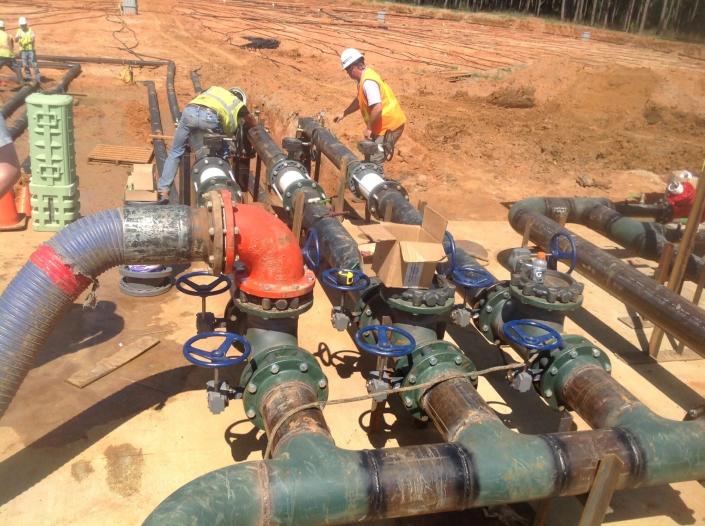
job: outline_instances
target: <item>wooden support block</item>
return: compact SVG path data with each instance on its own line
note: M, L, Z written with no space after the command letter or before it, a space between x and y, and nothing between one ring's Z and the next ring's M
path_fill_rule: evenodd
M293 209L292 230L298 242L300 241L302 224L303 220L305 195L304 192L298 192L294 198Z
M259 197L259 191L260 187L261 175L262 164L261 157L257 154L256 160L255 175L254 188L250 189L250 191L252 194L254 202L257 202ZM249 177L248 182L249 184Z
M348 162L346 158L342 159L339 174L339 180L336 197L333 208L335 212L339 213L344 211L345 197L345 189L347 185L347 174Z
M98 144L93 149L88 156L88 162L104 162L118 164L147 164L151 162L153 155L153 148Z
M386 222L391 222L393 211L393 206L390 202L385 208L383 217L383 221Z
M610 454L602 458L599 463L596 475L583 510L578 526L600 526L609 506L611 500L618 480L619 471L623 464L616 455Z
M657 270L654 278L658 283L663 284L666 280L671 266L671 262L673 257L674 247L673 243L667 243L663 249ZM660 327L655 327L652 333L649 343L648 352L651 357L655 359L657 358L661 345L664 333Z
M123 347L111 355L101 360L89 371L82 370L77 372L67 379L67 382L79 388L83 388L101 378L134 359L158 344L160 340L151 336L144 336Z

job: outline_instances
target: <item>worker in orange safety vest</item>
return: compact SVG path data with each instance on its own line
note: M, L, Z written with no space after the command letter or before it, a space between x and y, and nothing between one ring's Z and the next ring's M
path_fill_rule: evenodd
M372 140L378 144L379 151L370 157L371 161L381 166L385 161L389 161L393 157L395 146L403 132L406 121L406 117L396 97L391 89L378 73L365 64L364 56L360 51L354 48L347 48L341 54L341 65L350 77L356 81L358 92L356 97L342 113L334 118L334 122L340 122L343 118L359 109L366 124L364 135L366 139Z

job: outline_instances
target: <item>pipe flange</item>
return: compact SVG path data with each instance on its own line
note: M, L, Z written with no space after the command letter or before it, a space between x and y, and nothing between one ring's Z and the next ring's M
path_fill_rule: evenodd
M269 186L275 186L277 177L286 171L290 170L294 170L298 171L302 174L306 174L307 172L304 166L298 161L286 159L278 162L267 172L267 179Z
M388 304L392 308L413 314L420 315L438 315L450 312L454 304L455 292L455 287L445 287L426 289L401 289L381 287L380 292L383 298Z
M495 322L497 318L501 313L504 306L511 298L511 294L509 290L509 281L501 281L485 289L481 293L481 298L476 304L479 312L476 322L478 328L482 335L492 344L500 344L499 334L495 333Z
M225 237L226 229L224 213L223 200L221 192L215 191L207 192L205 204L209 215L209 237L208 264L214 276L218 276L224 272L225 255Z
M382 194L388 190L394 190L398 192L408 201L409 197L407 192L399 182L391 180L386 180L385 182L379 185L371 191L368 200L368 204L369 208L372 213L377 213L379 209L379 202L380 194Z
M258 354L250 360L243 371L240 382L244 389L243 398L244 409L247 415L252 415L251 420L259 429L264 429L261 406L268 393L283 383L297 381L309 385L316 394L318 401L325 402L328 398L328 381L316 359L311 354L300 348L286 345L282 345L268 349Z
M471 360L452 343L441 340L437 340L419 347L409 355L399 358L395 365L395 376L404 376L402 387L411 386L449 377L462 373L469 373L477 370ZM414 417L420 420L426 420L427 416L421 405L421 400L429 388L409 391L400 394L403 404ZM472 379L473 385L477 386L477 379Z
M565 273L553 270L545 270L543 283L537 283L524 274L519 272L511 275L510 290L512 297L525 304L545 310L551 310L570 311L576 309L582 304L584 285Z
M604 351L597 348L588 340L582 336L572 335L564 335L562 348L545 353L550 357L548 363L540 356L532 362L531 372L533 376L539 378L535 385L540 395L555 409L565 405L564 401L560 399L557 386L564 384L565 376L569 374L579 366L589 364L596 364L603 368L606 372L610 372L612 368L609 358Z
M246 293L242 290L239 290L234 302L237 308L250 315L266 319L289 318L297 317L310 309L313 304L313 296L312 292L304 295L291 298L265 298Z
M224 252L225 256L224 269L226 274L233 273L236 253L236 248L239 234L239 230L235 224L234 213L234 206L231 193L227 191L220 192L223 203L224 225Z
M318 198L311 198L307 199L307 203L312 203L325 200L326 196L322 187L312 179L303 179L305 180L300 180L288 186L284 191L282 195L282 202L284 209L288 212L293 211L294 199L297 193L305 188L309 188L313 190L318 194Z

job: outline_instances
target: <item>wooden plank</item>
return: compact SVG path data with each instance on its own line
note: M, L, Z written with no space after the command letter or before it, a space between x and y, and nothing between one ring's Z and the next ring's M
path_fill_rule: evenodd
M663 284L666 280L670 269L674 250L674 245L671 243L667 243L664 247L661 256L654 278L659 284ZM648 353L652 358L656 359L660 349L663 336L663 330L656 326L653 331L649 342Z
M623 465L620 459L615 454L608 454L600 460L598 469L586 502L579 522L579 526L600 526L603 520L608 508L617 484L619 472Z
M147 164L151 162L153 155L153 148L100 144L95 146L88 156L88 162L109 162L117 164Z
M123 347L113 354L101 360L89 371L82 370L75 373L67 379L67 382L79 388L83 388L108 374L137 357L158 344L160 340L151 336L144 336Z
M297 193L294 199L293 207L293 211L292 230L298 242L300 241L302 224L303 220L304 210L304 204L305 196L304 192L297 192Z

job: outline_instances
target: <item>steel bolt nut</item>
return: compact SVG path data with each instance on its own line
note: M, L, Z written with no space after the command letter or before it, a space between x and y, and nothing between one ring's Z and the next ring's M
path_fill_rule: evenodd
M574 359L577 358L578 354L577 350L571 350L570 353L570 357Z
M549 371L551 375L555 376L558 372L558 368L554 366L555 367L551 367L550 371Z
M486 324L484 324L480 327L482 332L487 332L489 330L489 326Z
M509 299L511 295L509 291L505 291L504 293L503 291L502 297L505 299Z
M256 414L255 410L251 408L247 410L246 415L249 419L251 419L255 418Z
M454 360L455 364L457 365L461 365L462 363L462 357L460 356L456 356Z
M213 202L209 200L209 201L206 202L206 206L209 211L212 210L213 206Z
M544 395L547 399L548 398L552 397L553 394L551 389L547 389L544 391Z
M309 368L307 364L305 363L301 363L299 366L299 368L300 372L304 373L308 371Z
M429 363L432 367L433 366L437 365L438 361L436 357L434 356L433 356L429 359Z
M592 351L592 356L596 358L600 356L601 353L599 349L594 348Z
M415 384L417 380L416 376L412 374L413 375L409 375L408 380L409 383L411 384Z
M411 398L407 397L404 397L404 403L405 407L410 408L413 406L413 402Z
M610 363L605 363L604 368L606 372L610 372L612 368Z
M278 374L279 370L280 372L280 368L277 364L273 364L270 368L271 375L272 374Z
M255 394L257 391L257 386L253 383L249 383L247 387L247 391L252 394Z
M322 378L318 383L318 387L322 389L325 389L327 385L327 380L324 378Z
M493 307L491 305L487 305L485 308L485 311L489 313L491 313L493 311Z
M209 235L212 237L215 235L215 231L214 227L210 227L208 230Z

